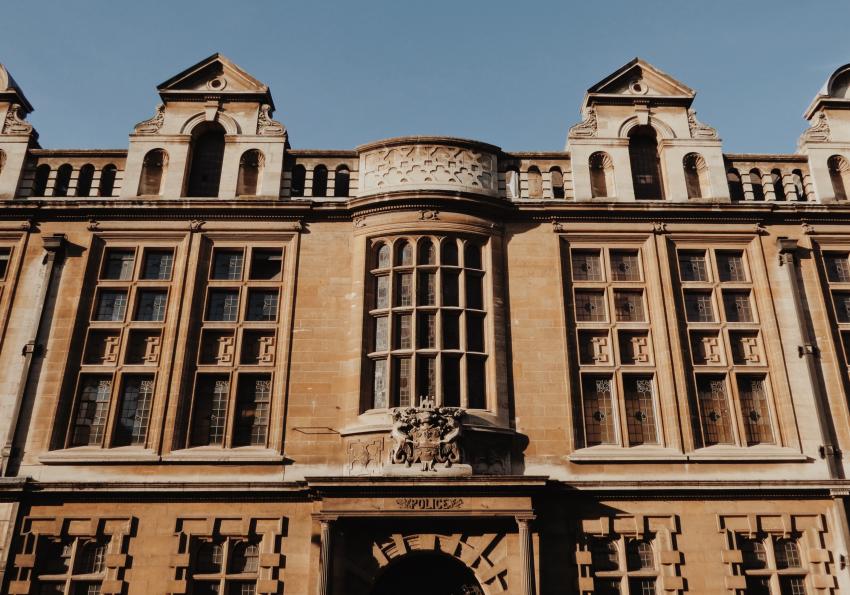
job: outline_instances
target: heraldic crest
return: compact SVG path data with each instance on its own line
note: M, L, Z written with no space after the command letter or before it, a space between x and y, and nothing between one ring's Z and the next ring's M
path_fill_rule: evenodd
M461 461L461 454L458 442L462 428L461 420L465 414L464 409L453 407L436 407L433 399L423 398L419 407L398 407L391 410L393 422L391 435L394 441L391 457L392 464L404 464L409 467L416 462L421 463L423 471L435 471L437 463L442 463L447 468Z

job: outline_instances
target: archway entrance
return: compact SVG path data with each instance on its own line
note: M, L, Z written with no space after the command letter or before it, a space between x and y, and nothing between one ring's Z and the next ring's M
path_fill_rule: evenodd
M471 570L461 562L447 555L438 553L419 553L413 552L392 563L378 579L370 595L484 595L480 586Z

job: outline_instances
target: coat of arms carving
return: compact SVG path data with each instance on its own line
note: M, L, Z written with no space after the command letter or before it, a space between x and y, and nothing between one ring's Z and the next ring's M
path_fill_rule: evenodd
M450 467L461 460L461 454L458 442L462 431L462 419L465 414L464 409L453 407L436 407L432 399L423 399L419 407L399 407L392 410L393 425L391 435L394 441L391 457L391 462L395 464L404 464L408 467L420 462L422 471L434 471L438 463Z

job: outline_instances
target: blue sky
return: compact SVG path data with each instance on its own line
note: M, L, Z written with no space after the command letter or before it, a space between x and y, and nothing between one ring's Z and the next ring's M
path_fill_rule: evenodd
M12 73L37 110L30 116L46 148L124 148L134 123L150 117L158 101L155 85L217 50L270 86L278 109L274 116L286 125L295 148L349 148L379 138L409 134L444 134L485 140L509 150L562 150L567 128L580 119L579 108L585 89L637 55L698 91L695 107L701 120L718 128L727 152L794 152L796 139L805 126L801 114L834 68L850 61L850 2L845 0L806 2L749 0L539 1L516 2L464 0L384 0L288 2L153 0L147 2L42 0L18 3L0 26L0 60Z

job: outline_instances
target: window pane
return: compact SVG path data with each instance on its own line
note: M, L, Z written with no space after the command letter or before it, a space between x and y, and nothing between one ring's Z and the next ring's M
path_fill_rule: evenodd
M592 538L589 543L591 554L592 563L594 571L611 571L619 569L619 555L617 545L614 539L610 538Z
M387 361L383 359L374 361L373 402L373 407L379 409L388 407L387 396Z
M616 444L614 425L612 398L612 381L610 377L604 377L584 376L582 383L582 390L586 446L593 446L603 444Z
M482 286L483 282L483 278L479 275L474 273L467 273L465 277L466 293L466 307L473 309L483 309L483 290Z
M829 281L834 282L850 282L850 264L847 253L826 253L824 256L824 262Z
M763 541L764 538L759 536L755 537L751 537L737 532L735 536L737 547L742 553L742 565L744 569L753 570L764 569L767 565L767 556L765 547Z
M202 581L193 581L192 595L220 595L220 585L218 581L214 582Z
M401 307L413 306L412 297L412 273L399 273L396 277L395 305Z
M115 446L138 445L145 445L152 403L154 383L152 376L126 376L121 396L121 411L116 431Z
M95 314L95 320L100 321L114 321L119 322L124 320L127 303L127 290L100 290L98 302Z
M399 349L412 349L412 331L411 326L412 316L408 314L395 315L394 348Z
M194 399L194 405L192 435L192 446L216 445L223 446L229 389L229 381L226 377L202 375L198 377Z
M460 349L459 326L459 313L455 312L444 312L442 314L442 345L443 349Z
M739 397L743 416L747 442L748 445L763 444L772 444L774 441L764 381L762 377L745 376L741 375L737 379Z
M618 250L616 251L611 251L611 265L612 279L616 281L640 281L640 275L639 252L636 250Z
M167 292L163 290L144 290L140 289L137 294L137 299L135 319L139 321L164 321L167 303Z
M245 375L240 377L237 392L236 414L233 446L266 446L268 430L271 393L271 378L267 375Z
M101 595L101 584L98 582L86 582L79 582L73 583L73 587L72 591L73 595Z
M378 249L377 256L377 268L390 268L390 249L388 245L384 244Z
M441 364L442 372L442 385L443 397L442 404L445 406L460 406L460 361L458 357L443 357Z
M417 336L417 347L424 349L434 349L437 347L436 334L436 313L421 312L417 314L418 323Z
M623 376L623 383L629 441L629 445L654 444L658 443L655 423L652 378L648 376Z
M459 306L459 271L445 270L442 273L442 306Z
M720 444L730 444L734 443L732 436L732 423L725 386L725 381L722 377L712 376L697 376L697 388L703 437L705 446Z
M458 262L458 252L457 241L453 239L447 238L442 241L441 246L441 264L445 266L457 266Z
M712 296L711 292L685 292L685 301L686 317L689 322L713 322L715 320L712 303Z
M717 260L719 281L724 282L743 282L747 280L746 270L744 264L743 253L739 251L718 251L716 254Z
M256 582L247 582L241 581L231 583L228 588L228 595L255 595L256 591Z
M604 298L604 291L593 291L581 290L575 292L575 306L576 320L583 322L604 322L606 318Z
M436 399L437 394L436 385L436 359L433 357L419 357L417 360L417 397L428 397Z
M595 577L593 583L594 587L593 591L594 595L620 595L621 591L620 586L621 582L621 578L603 578Z
M805 582L805 578L797 576L782 576L780 579L780 591L781 595L806 595Z
M656 590L655 588L656 578L629 578L629 591L630 595L656 595Z
M843 323L850 322L850 292L833 292L833 299L835 305L836 317L838 321Z
M73 539L65 537L63 539L43 536L38 539L36 555L37 565L42 574L63 574L67 573L70 567L71 556L73 549Z
M413 249L410 243L405 241L397 244L396 247L397 254L396 261L396 266L409 266L413 265Z
M65 595L65 582L45 582L39 581L37 595Z
M213 267L211 278L218 280L241 280L242 276L243 260L243 252L240 250L217 250L214 252Z
M769 577L757 576L746 576L746 591L747 595L771 595L770 588L770 582Z
M436 264L436 249L433 242L429 239L426 238L419 241L419 247L418 264L423 265L432 265Z
M432 306L436 305L436 273L431 271L420 271L418 279L418 306Z
M375 328L375 340L374 351L386 351L388 348L388 316L382 316L374 318Z
M169 250L147 250L145 253L144 267L142 273L142 279L151 280L167 280L171 278L173 263L173 251Z
M467 387L468 407L474 409L486 409L486 392L485 363L486 361L484 357L467 356L467 370L468 382Z
M389 307L389 277L385 275L376 278L376 309L383 309Z
M11 248L0 248L0 279L5 279L7 272L10 259L11 255Z
M255 249L252 251L251 266L249 277L252 280L280 280L282 265L282 249Z
M465 268L476 269L482 269L481 246L478 245L472 242L465 242L464 257L464 264Z
M484 316L468 313L466 315L467 351L478 352L484 352Z
M221 543L216 543L209 541L205 541L198 544L194 568L196 573L207 574L217 573L221 571L224 558L224 545Z
M96 574L102 572L105 568L105 559L107 548L107 544L103 541L90 540L80 544L78 546L75 574Z
M682 281L708 281L708 274L706 262L706 256L704 251L679 251L679 258L680 277Z
M749 291L723 291L724 310L727 322L752 322L754 319L749 295Z
M81 378L78 408L73 431L72 446L102 445L107 421L112 383L111 378L99 376L85 376Z
M230 572L236 574L257 572L259 567L259 546L255 543L244 541L239 541L234 544L231 556L230 565Z
M248 294L248 305L247 320L252 321L273 321L277 319L278 301L278 290L250 290Z
M135 254L134 250L109 249L106 252L101 273L101 279L110 280L128 280L132 279Z
M230 322L238 320L239 302L239 294L238 290L215 289L209 292L209 301L207 311L207 320L214 321L226 321Z
M394 401L397 406L402 407L411 406L412 402L411 397L411 362L410 358L398 358L394 360L395 367L394 371L395 393Z
M641 322L645 320L645 316L641 291L631 291L615 290L614 295L616 317L617 321L624 322Z
M774 552L778 569L798 568L802 568L802 563L797 540L793 538L776 538L774 542Z
M629 539L627 543L627 563L629 571L650 570L655 569L655 560L651 541L647 539Z
M603 280L602 274L601 259L599 251L577 250L572 250L572 275L574 280L579 281L599 281Z

